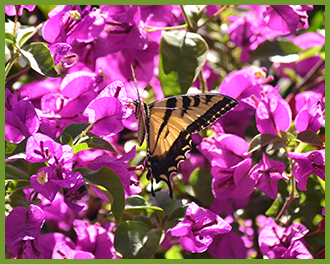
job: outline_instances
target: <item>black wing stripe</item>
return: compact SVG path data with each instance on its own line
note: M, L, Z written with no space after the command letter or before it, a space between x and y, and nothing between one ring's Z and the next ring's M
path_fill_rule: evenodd
M174 96L173 98L168 99L166 103L166 109L165 114L163 120L163 122L160 127L157 133L157 135L158 135L155 143L155 147L153 148L156 148L158 143L159 138L163 130L167 124L172 112L175 107L176 109L177 104L177 100Z
M147 177L152 182L154 178L158 184L159 181L164 181L168 186L171 198L173 196L170 178L171 174L177 172L178 165L181 161L186 159L186 154L191 148L191 134L198 132L212 124L219 118L225 114L238 104L237 100L221 95L210 94L206 95L178 96L162 100L149 105L150 112L153 107L161 109L165 109L162 120L157 132L154 133L156 137L153 148L154 150L158 147L163 147L162 151L153 152L147 151L146 164L148 170ZM171 131L164 132L164 128L168 129L172 126L168 124L171 120L173 114L173 122L179 122L181 116L186 124L182 126L182 130L176 137L170 148L164 148L164 144L157 145L159 140L169 140L165 138ZM149 123L147 126L147 131L149 131ZM158 110L158 115L162 112ZM160 137L162 133L164 138Z
M182 98L182 107L180 115L182 117L186 114L188 109L190 109L191 103L192 100L187 96L186 96Z
M170 192L170 196L173 197L171 184L170 179L170 175L175 172L177 172L178 164L182 161L186 159L186 154L191 148L192 144L191 135L186 131L182 131L176 140L168 151L164 153L160 156L159 155L153 156L147 156L146 164L148 169L147 178L149 180L155 179L157 183L162 180L167 183Z
M191 134L191 133L195 133L200 131L212 124L219 118L225 114L238 104L238 102L237 101L230 98L224 97L222 100L216 103L203 114L197 118L194 122L187 127L187 131Z
M200 103L200 99L199 95L197 95L192 98L194 98L194 102L193 107L198 107Z

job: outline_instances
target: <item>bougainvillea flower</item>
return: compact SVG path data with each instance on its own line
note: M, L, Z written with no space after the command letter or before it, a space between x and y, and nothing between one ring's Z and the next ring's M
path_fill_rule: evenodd
M53 78L49 77L43 80L38 80L23 84L20 88L19 91L20 93L22 98L29 97L29 99L33 104L36 108L40 109L40 99L43 95L51 93L57 93L61 83L62 79L60 78Z
M246 259L247 254L246 253L246 249L244 245L244 243L241 237L237 233L233 232L229 232L229 233L222 235L217 235L214 239L212 243L209 247L208 252L209 253L211 254L213 258L218 259Z
M48 233L40 235L37 239L38 245L45 259L93 259L96 257L92 253L75 249L75 245L69 237L67 237L60 233Z
M216 165L220 167L229 167L233 166L237 164L243 160L250 157L252 153L248 154L245 154L249 147L249 144L242 138L235 135L227 134L221 134L223 135L215 136L208 138L204 139L202 143L196 148L210 161L211 165Z
M303 191L307 190L306 186L308 177L312 174L319 176L323 180L325 180L325 149L320 149L322 150L318 150L301 153L289 152L285 155L293 159L297 163L293 169L293 175L297 182L297 188Z
M160 27L162 27L170 25L172 26L179 25L179 22L182 21L183 17L181 8L177 5L139 5L141 12L141 16L142 20L146 21L148 18L149 22L148 26L149 25Z
M133 110L130 106L132 105L128 103L129 101L126 88L123 83L124 82L118 81L114 81L105 87L99 94L96 99L98 98L107 97L111 97L118 98L119 100L122 104L122 110L124 114L123 117L125 119L132 115L133 111Z
M256 253L256 251L257 250L253 249L254 245L255 234L254 227L255 222L250 219L246 219L241 222L240 223L239 228L238 228L241 233L245 235L240 236L244 243L245 248L249 248L249 253Z
M270 134L277 135L279 131L286 131L291 124L292 117L292 113L289 104L285 100L281 98L278 92L280 86L276 86L273 90L266 94L263 94L262 98L257 107L256 112L256 123L258 131L263 134Z
M84 184L82 176L79 172L73 173L72 171L57 167L53 165L52 166L40 168L37 173L31 176L30 181L31 186L38 192L42 194L46 198L50 201L54 200L55 196L60 190L61 187L68 189L70 189L77 185L80 187Z
M45 216L43 210L39 207L34 205L30 205L28 209L19 206L14 208L5 219L5 243L11 250L14 258L22 258L23 253L25 253L25 258L36 258L39 254L38 250L34 246L34 239L38 236L45 221ZM26 243L30 241L32 243Z
M35 238L38 236L45 221L45 217L44 213L40 207L34 205L30 205L28 209L19 206L14 208L5 219L5 242L7 246L11 246L16 243L22 240L30 240Z
M84 251L78 250L76 250L65 243L56 243L53 249L53 252L52 259L95 259L95 257L92 253Z
M251 66L250 67L246 67L240 70L234 71L228 74L221 83L219 87L219 93L227 95L237 99L240 103L233 111L236 109L241 110L245 110L246 105L242 99L249 98L252 94L258 98L260 98L260 92L263 91L263 85L268 82L268 79L273 77L266 77L266 68L262 67L262 68ZM233 86L236 89L232 89ZM242 102L243 106L240 106Z
M137 81L139 87L145 87L152 78L154 73L154 69L156 64L154 60L155 60L159 52L159 47L158 43L153 42L149 42L147 48L143 50L137 50L133 48L127 48L114 53L106 54L102 57L97 58L96 63L95 70L102 70L108 77L110 81L118 81L127 82L128 76L132 76L132 71L130 67L131 63L133 65Z
M96 259L117 259L116 252L114 245L114 234L100 225L93 225L85 221L76 219L73 224L74 228L77 235L77 240L76 249L85 252L89 252L93 254Z
M71 45L70 45L66 43L56 43L48 45L48 47L50 51L54 61L54 65L57 65L62 62L65 58L68 52L72 49Z
M41 200L41 201L42 202L37 205L44 211L45 215L46 224L56 228L60 230L67 231L71 229L73 221L74 220L76 216L75 212L68 207L64 201L63 195L62 194L58 192L55 197L53 201L51 202L42 195L40 193L37 198Z
M306 50L313 47L321 47L324 45L325 41L325 36L316 32L307 32L297 36L293 36L290 38L288 37L293 43L299 47L304 50Z
M276 199L278 190L277 185L279 179L284 178L282 174L285 170L286 167L285 164L279 161L274 161L268 158L264 152L263 154L262 161L255 165L249 172L252 178L253 178L257 181L256 188L262 191L266 194L272 199Z
M82 11L79 5L61 5L57 6L48 13L49 18L44 24L42 30L43 38L47 41L51 43L56 42L63 42L71 45L74 41L79 42L85 42L87 43L92 41L99 36L104 27L105 23L105 14L101 14L100 10L96 9L90 10L91 6L86 6Z
M22 16L24 8L31 12L35 9L36 5L5 5L5 13L9 16L15 16L17 13L20 16Z
M99 44L103 45L98 48L104 48L98 52L103 52L102 56L129 48L132 48L138 50L145 50L148 46L148 40L146 31L143 29L147 26L145 24L141 19L141 15L139 6L122 6L122 10L115 9L110 5L104 5L106 6L101 6L100 10L107 15L107 24L112 26L103 34L105 34L99 42ZM116 10L121 12L112 12Z
M313 257L308 250L301 239L306 235L309 231L302 223L295 222L290 226L286 228L281 226L277 225L273 219L269 217L260 232L258 240L260 248L261 253L268 256L268 258L273 259L312 259Z
M30 182L33 188L42 194L51 201L53 200L56 194L60 189L60 187L70 189L77 185L82 187L83 183L82 175L78 172L74 173L72 172L73 160L73 151L71 146L59 144L49 137L40 133L36 133L27 140L26 149L26 160L34 163L46 161L49 166L40 168L37 173L31 176Z
M110 97L104 97L102 98L98 98L90 102L90 104L85 108L84 113L85 116L88 116L89 122L94 124L91 132L92 132L100 136L106 136L116 134L120 132L123 128L122 120L123 116L122 105L120 101L116 98Z
M28 137L38 131L40 125L40 121L33 105L29 100L24 99L18 101L16 95L11 93L7 88L5 91L6 104L5 102L5 140L13 143L17 143L21 142L24 138Z
M252 161L249 157L236 165L231 167L226 167L212 166L211 173L214 178L212 181L212 192L215 197L219 199L229 199L227 198L236 199L243 198L249 196L253 191L256 185L256 180L248 173L251 167Z
M294 109L296 114L300 112L301 110L306 104L309 99L309 98L313 97L314 101L320 101L321 103L321 109L324 110L325 108L325 83L324 81L317 85L316 84L315 88L301 93L298 93L295 97L295 109Z
M31 176L30 181L31 186L35 189L34 190L40 193L50 201L54 200L55 196L59 191L60 190L60 186L52 181L57 179L57 174L56 170L54 166L50 166L52 167L44 167L39 169L36 174Z
M59 159L62 155L62 145L56 142L51 138L41 133L37 133L32 136L29 137L26 144L26 160L33 163L38 163L46 161L51 158L52 155L56 155Z
M219 93L228 95L238 100L240 104L216 122L221 124L226 132L227 133L235 134L243 137L246 129L251 124L251 119L255 113L255 100L250 99L253 97L259 99L261 98L260 93L268 88L265 84L274 78L271 76L266 77L266 68L259 68L250 66L252 67L246 67L240 70L229 73L220 84ZM235 86L235 90L231 88Z
M235 43L235 45L242 48L241 58L240 56L241 61L245 61L249 60L250 56L250 52L256 49L260 44L264 42L268 39L274 39L276 36L284 34L280 31L276 31L269 29L263 19L262 15L260 13L264 11L265 4L264 6L251 6L247 6L254 11L252 12L248 12L243 16L230 16L229 18L230 24L226 32L230 35L230 39Z
M68 103L61 108L56 110L60 114L66 114L67 112L76 113L84 110L91 100L95 99L98 94L98 92L104 89L106 85L104 78L102 75L86 71L79 71L68 74L63 80L60 87L61 93L64 97L71 99Z
M250 197L248 196L243 198L237 199L226 199L216 198L214 199L214 203L210 206L210 210L218 214L231 215L233 215L236 211L237 209L241 209L245 208L248 204L250 200Z
M313 9L313 5L267 5L265 10L263 14L264 20L266 24L269 29L277 31L281 31L284 33L288 33L295 34L298 29L304 29L308 28L308 18L307 11Z
M196 253L200 253L206 251L212 242L214 237L219 234L228 233L233 228L219 216L208 210L208 209L203 210L195 203L193 202L188 206L184 220L168 230L172 236L180 237L180 243L183 249L192 252Z
M258 26L257 21L254 14L249 12L244 16L230 16L229 18L230 24L226 32L230 35L230 40L234 42L237 47L241 47L242 49L241 58L240 56L241 61L247 61L250 57L249 52L255 50L259 44L265 42L266 38L260 34L258 34Z
M311 130L315 132L317 132L325 122L325 117L324 117L321 105L321 101L316 101L315 98L311 97L306 100L307 101L305 105L297 115L295 119L295 126L298 132L301 132L307 130Z

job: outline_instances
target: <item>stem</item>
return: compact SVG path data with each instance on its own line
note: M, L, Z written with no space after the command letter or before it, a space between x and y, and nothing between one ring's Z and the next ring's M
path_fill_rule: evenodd
M187 24L183 24L183 25L174 26L162 27L155 27L149 26L149 29L146 30L147 33L156 31L161 30L172 30L181 29L185 29L189 26Z
M317 71L323 66L325 62L324 60L321 60L313 66L308 73L307 73L299 84L296 84L291 93L296 94L297 94L300 89L304 86L305 86L308 81L310 81L310 80Z
M18 14L19 6L17 5L15 5L16 12L15 16L14 25L13 32L13 36L16 37L17 26L18 18Z
M16 58L14 57L12 57L8 62L5 67L5 81L7 81L6 78L15 61Z
M185 18L186 24L187 22L188 30L192 32L193 32L193 26L189 18L184 9L183 5L180 5L182 12Z
M202 68L201 71L199 73L200 86L202 93L204 93L208 90L207 88L207 84L205 78L203 77Z
M287 209L290 204L294 199L299 197L299 194L295 195L296 189L295 180L292 174L291 172L290 179L291 188L289 197L287 197L283 206L280 212L277 216L275 220L276 223L279 223L280 219ZM293 160L289 158L290 166L290 170L292 173L293 167Z
M10 76L6 79L5 80L5 82L8 82L10 80L20 76L21 75L25 74L30 68L31 70L31 68L28 64L28 66L21 70ZM9 66L8 64L8 67L10 67L8 70L7 68L7 64L6 66L5 73L5 77L6 77L10 70L10 68L11 68L13 64ZM7 69L8 71L7 73L6 71Z
M301 141L297 147L294 152L299 153L303 152L303 150L309 145L306 143L302 142Z
M73 140L73 145L77 144L80 139L85 135L86 135L86 134L92 127L97 121L93 123L92 123L79 135Z
M213 14L213 16L206 20L202 25L198 26L196 31L207 24L214 19L219 15L226 9L231 6L229 5L224 5L224 6L220 8L217 12Z

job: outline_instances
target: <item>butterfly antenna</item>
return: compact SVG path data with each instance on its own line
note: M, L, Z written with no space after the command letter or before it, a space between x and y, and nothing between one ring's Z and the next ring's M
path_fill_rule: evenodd
M138 98L139 101L141 101L140 96L138 89L137 80L136 78L134 69L132 64L130 64L131 69L133 78L135 85Z

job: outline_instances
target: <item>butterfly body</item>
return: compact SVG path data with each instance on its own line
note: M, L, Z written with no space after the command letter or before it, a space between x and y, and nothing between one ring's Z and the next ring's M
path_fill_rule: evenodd
M191 135L200 131L212 124L219 118L229 111L239 103L236 100L228 96L217 94L209 93L207 94L193 94L170 97L147 105L143 102L136 102L136 117L139 121L138 140L139 145L141 145L146 135L147 148L146 165L148 170L147 179L153 181L154 178L157 183L162 180L166 182L169 188L171 198L172 196L172 189L170 179L171 174L177 172L179 162L186 159L186 154L191 148Z

